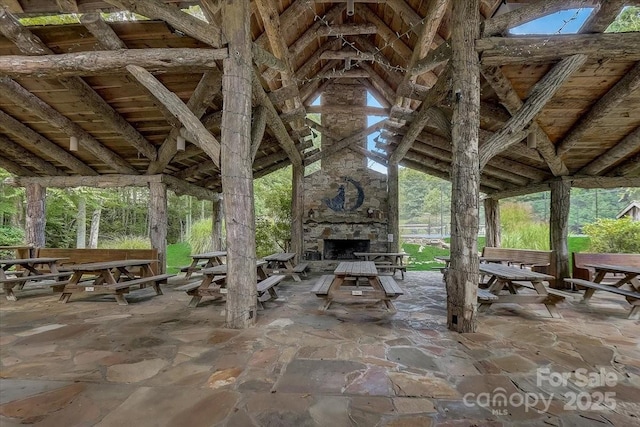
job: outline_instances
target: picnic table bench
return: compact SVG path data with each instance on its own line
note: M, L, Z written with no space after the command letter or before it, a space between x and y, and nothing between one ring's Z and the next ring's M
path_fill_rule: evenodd
M308 268L308 263L301 263L294 265L293 261L296 255L295 253L275 253L263 258L267 263L266 267L265 267L268 274L275 274L289 276L295 281L299 282L301 280L300 276L306 276L306 271Z
M354 252L354 256L361 258L365 261L373 261L380 274L385 273L395 276L396 271L401 271L401 277L403 280L407 267L404 263L404 257L409 256L409 254L404 252Z
M8 300L16 302L17 298L13 288L23 289L26 284L40 282L51 279L60 280L69 277L71 273L58 270L58 262L67 258L57 257L39 257L35 258L22 258L16 259L0 260L0 282ZM47 267L47 273L36 267L41 266ZM17 267L22 268L19 270L9 270Z
M189 280L193 273L201 271L202 269L223 264L222 258L227 256L227 251L213 251L204 253L191 255L192 259L192 263L188 266L183 267L179 270L185 273L185 280Z

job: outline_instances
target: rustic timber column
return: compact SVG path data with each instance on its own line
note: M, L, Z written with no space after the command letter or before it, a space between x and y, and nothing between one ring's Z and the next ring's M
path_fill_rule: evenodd
M150 194L149 216L150 234L150 238L152 247L158 249L158 258L159 268L158 275L166 272L167 229L168 220L167 211L167 188L166 184L158 182L152 182L149 184Z
M45 229L46 223L45 208L46 188L38 184L26 184L26 203L27 201L25 227L26 230L25 243L36 248L45 246Z
M486 229L485 227L486 246L493 247L501 247L501 241L500 214L499 200L490 198L484 199L485 223Z
M478 147L480 94L479 69L479 59L474 47L474 42L479 36L479 0L453 0L452 25L452 60L454 104L452 123L452 151L451 260L447 275L447 316L449 329L459 332L474 332L477 327L476 315L479 259L477 250L479 189L479 179L480 175Z
M222 227L223 211L222 192L217 197L213 199L212 206L212 251L219 251L223 249L222 238Z
M388 243L388 252L399 252L400 248L399 239L399 214L398 210L399 200L398 173L398 164L390 162L387 167L388 202L388 216L387 233L393 237L393 241Z
M296 253L296 262L302 261L303 237L303 221L304 199L304 165L299 165L293 164L292 183L292 203L291 212L292 216L291 229L291 248L292 252Z
M564 288L564 278L570 277L569 271L568 237L570 202L570 198L571 182L567 180L558 180L551 183L550 223L550 247L553 252L552 257L552 262L550 274L556 277L555 283L551 283L551 287L559 289Z
M253 182L251 151L251 81L252 66L250 23L250 6L248 1L225 1L221 3L223 30L228 41L229 58L224 60L223 93L223 101L224 105L221 128L221 173L226 230L228 290L226 308L226 326L230 328L247 328L256 322L256 257Z

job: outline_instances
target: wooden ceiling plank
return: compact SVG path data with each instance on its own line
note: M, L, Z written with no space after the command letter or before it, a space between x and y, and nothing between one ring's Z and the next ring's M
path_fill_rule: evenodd
M595 7L601 2L597 0L542 0L524 6L503 14L485 20L482 26L481 37L486 37L505 33L510 29L544 16L560 11L574 8L589 7Z
M173 6L157 0L104 0L105 2L115 6L123 10L128 10L150 18L162 20L181 32L206 43L216 48L221 47L224 41L222 32L219 26L212 22L208 23L194 16L188 14Z
M582 139L586 132L593 128L597 121L607 115L618 105L630 96L636 89L640 87L640 62L639 62L630 70L603 96L584 114L579 118L566 135L557 145L557 155L562 156L565 154Z
M422 130L431 117L430 108L438 104L446 95L450 91L452 73L450 65L443 72L436 83L431 89L421 104L419 110L411 123L407 132L390 157L390 163L398 163L409 150L415 139Z
M15 14L19 14L24 13L24 11L20 3L20 1L16 0L3 0L3 4L6 9L10 12Z
M93 112L98 115L115 131L119 133L145 156L153 161L157 155L155 147L149 142L84 81L79 77L59 78L60 83L68 89ZM0 10L0 32L13 42L23 53L34 56L49 55L54 53L39 38L26 28L22 26L14 16Z
M129 73L135 77L142 85L146 87L150 95L166 106L180 121L190 134L195 138L195 142L213 161L218 167L220 164L220 144L216 139L204 126L188 107L182 101L177 95L169 90L149 72L142 68L134 65L130 65L126 67Z
M523 102L516 93L510 82L498 67L492 67L482 66L481 71L488 83L493 88L502 104L513 117L523 106ZM570 174L568 169L560 157L556 155L555 147L548 136L535 120L531 124L531 130L536 132L537 146L538 151L548 165L554 176L561 176Z
M10 173L19 177L31 177L36 175L35 173L28 169L20 165L13 160L3 156L0 159L0 167L4 169Z
M506 37L489 37L476 40L476 48L481 54L482 65L530 64L555 61L576 54L588 55L591 59L610 58L627 61L640 61L640 50L636 47L640 45L640 32L630 32L626 33L580 34L546 36Z
M0 76L0 93L60 130L69 136L74 136L78 138L82 147L104 162L107 166L112 167L119 173L136 174L138 173L127 161L114 152L107 148L86 131L66 117L8 77Z
M598 8L592 12L590 16L586 20L578 32L581 33L603 33L608 27L617 17L621 11L629 2L628 0L601 0Z
M59 169L54 165L36 156L31 152L3 135L0 135L0 151L2 151L4 155L12 156L13 158L20 159L21 163L27 164L35 169L39 170L44 175L51 175L55 176L62 175L67 175L65 172Z
M495 133L479 150L480 169L482 169L492 157L523 139L520 134L528 126L566 80L585 63L587 56L582 54L578 54L567 57L554 66L531 90L526 101L522 106L507 122L502 129Z
M408 62L412 54L412 49L407 46L398 36L382 19L366 6L361 4L355 4L355 12L364 19L376 25L378 31L377 35L381 37L387 45L391 47L401 57Z
M11 116L0 110L0 125L16 137L32 144L37 151L50 157L67 167L76 174L85 175L98 175L98 173L90 167L59 146L33 130Z
M77 0L56 0L56 4L57 4L60 11L64 13L78 13L78 5L76 1Z
M636 152L640 147L640 127L636 127L636 129L629 134L613 147L598 157L580 170L577 174L592 175L598 175L616 163Z
M607 174L610 176L627 176L640 171L640 155L637 155L631 158L624 162L619 165L614 169Z

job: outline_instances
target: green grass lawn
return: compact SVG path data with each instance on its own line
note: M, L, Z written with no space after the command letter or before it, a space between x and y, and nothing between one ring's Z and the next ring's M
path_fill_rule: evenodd
M186 266L190 264L192 260L190 256L191 252L190 244L186 243L179 243L175 244L167 245L167 272L172 274L180 272L180 268Z
M409 263L407 270L420 271L430 270L444 266L444 264L434 260L434 257L440 255L450 255L449 250L424 245L422 251L419 251L420 245L404 243L401 248L409 254ZM568 246L569 252L587 252L589 248L590 242L589 237L585 236L569 236ZM478 240L478 247L479 251L485 246L485 238L481 236ZM451 239L445 239L448 244Z

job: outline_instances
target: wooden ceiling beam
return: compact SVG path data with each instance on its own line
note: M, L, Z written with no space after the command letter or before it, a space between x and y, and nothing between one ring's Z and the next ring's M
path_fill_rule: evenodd
M317 76L320 78L328 79L343 78L370 78L369 72L367 70L356 67L357 68L345 69L331 70Z
M126 67L127 71L141 83L148 90L149 94L161 103L179 119L182 124L195 139L195 143L210 157L218 167L220 164L220 144L214 136L210 133L193 113L182 101L178 96L169 90L149 72L142 68L134 65L130 65Z
M635 173L640 173L640 154L627 160L619 165L614 169L607 174L609 176L630 176Z
M11 133L17 138L27 142L33 146L35 150L55 160L77 174L84 175L98 175L98 173L90 167L59 146L33 130L14 118L0 110L0 124L3 129Z
M481 37L488 37L505 33L510 29L544 16L560 11L574 8L591 7L597 6L600 2L599 0L541 0L524 6L503 14L485 20L482 26Z
M11 13L15 14L19 14L24 13L24 11L21 5L19 0L3 0L3 4L6 9Z
M157 155L155 147L148 141L83 80L79 76L59 79L60 83L76 96L85 105L95 114L99 116L112 130L121 134L125 140L135 147L146 157L153 161ZM0 9L0 32L11 41L25 54L36 56L54 54L52 50L30 31L21 25L17 19L4 10Z
M603 33L608 27L617 17L626 5L631 5L628 0L600 0L598 9L597 7L586 20L578 32L581 33Z
M369 71L370 75L368 79L358 79L359 83L366 87L367 90L376 100L383 108L391 108L391 102L394 98L388 99L387 95L389 94L393 95L393 91L389 92L388 94L384 92L387 89L391 89L382 85L378 83L384 83L384 80L379 76L374 71L370 69ZM362 67L363 64L359 65Z
M259 146L260 146L264 136L266 128L267 116L267 108L263 105L259 105L253 109L252 114L251 139L251 162L253 163L257 154Z
M280 16L281 25L288 27L297 24L302 15L310 11L314 11L313 7L308 4L308 0L294 0ZM268 45L269 41L265 31L256 38L255 43L264 48ZM207 3L216 5L220 0L201 0L201 3L207 4ZM251 6L255 7L255 3Z
M503 128L496 133L480 147L479 152L480 168L482 169L492 157L523 139L522 133L567 79L586 62L587 56L580 54L567 57L554 66L531 90L526 101L522 106L505 124Z
M355 4L355 13L367 21L374 24L377 28L377 35L383 39L384 43L393 49L404 61L408 62L412 54L412 49L405 44L391 28L370 9L366 6L361 4Z
M637 152L640 147L640 126L639 126L613 147L582 168L577 174L592 175L597 175L623 159Z
M4 156L0 158L0 167L4 169L10 173L19 177L31 177L36 175L34 172L20 165L14 160Z
M432 114L430 108L438 104L446 95L449 92L451 84L451 68L449 65L443 72L436 83L431 89L421 104L419 110L411 123L407 132L390 157L390 163L398 163L409 150L415 139L430 119Z
M113 167L119 173L137 174L138 172L124 159L114 152L107 148L86 131L66 117L8 77L0 76L0 91L3 95L31 113L36 115L69 136L73 136L77 137L81 146L102 161L109 167Z
M368 52L364 52L348 47L337 51L333 50L329 50L325 51L320 55L320 59L325 60L348 60L346 59L357 61L371 61L375 60L375 54Z
M348 23L344 24L337 24L320 26L317 30L317 36L336 37L340 37L352 35L363 35L376 34L378 30L375 24L371 23L363 24Z
M338 39L334 39L324 43L306 60L304 64L299 67L294 74L294 81L305 81L312 72L315 66L319 64L323 53L335 49L339 48L341 41ZM313 73L312 79L317 77L317 73ZM326 73L327 71L323 71Z
M324 91L324 87L332 82L328 80L313 79L302 84L300 90L301 98L306 108L308 108L310 103L320 94ZM325 72L334 68L339 65L339 61L333 60L328 62L321 68L320 73Z
M596 123L600 119L606 116L613 109L636 91L640 86L640 62L638 62L603 96L584 114L579 118L562 140L557 143L557 155L562 156L568 152L573 146L579 142L582 138Z
M389 112L388 109L376 107L364 106L336 105L313 105L306 108L307 113L332 114L345 114L343 115L361 114L375 116L388 116Z
M579 34L546 36L506 37L491 37L476 40L476 49L481 55L481 64L486 65L529 64L553 62L577 54L588 55L592 60L606 58L628 61L640 61L640 49L635 48L640 44L640 32L627 32L629 33Z
M502 104L512 116L522 109L524 104L509 81L499 67L490 67L482 66L481 72L491 87L493 88ZM568 175L569 171L563 161L556 153L555 147L548 136L534 119L530 125L531 131L536 132L537 146L537 150L543 158L554 175L559 176Z
M0 72L12 77L58 78L63 77L118 74L124 72L127 65L136 65L144 68L151 72L178 72L197 73L217 68L216 61L227 57L227 49L201 49L163 48L161 49L144 49L109 51L98 51L36 56L28 56L10 55L0 56Z
M435 49L431 51L425 56L415 62L408 72L413 76L417 76L433 70L440 65L442 65L448 61L451 57L451 45L449 41L444 41Z
M20 163L28 165L39 171L44 175L53 175L51 176L68 175L51 163L42 159L23 147L3 135L0 135L0 150L4 155L8 155L16 159L20 159Z
M63 13L77 13L79 12L78 7L76 0L56 0L56 4L58 5L59 10Z
M212 22L208 23L198 18L188 14L176 7L157 0L104 0L105 2L115 6L123 10L127 10L145 16L149 18L162 20L181 32L206 43L216 48L221 47L225 41L221 30L219 26Z

